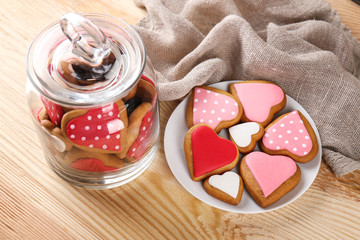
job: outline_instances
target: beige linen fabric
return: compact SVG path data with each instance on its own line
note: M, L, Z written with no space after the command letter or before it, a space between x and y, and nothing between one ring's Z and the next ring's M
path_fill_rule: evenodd
M315 122L320 133L323 149L323 157L336 175L342 175L360 168L360 47L358 42L345 27L337 14L326 2L319 0L237 0L134 0L138 6L146 8L148 15L135 26L146 44L147 53L155 68L159 83L159 92L160 100L171 100L183 98L194 86L229 80L243 80L260 79L273 81L278 84L307 110Z

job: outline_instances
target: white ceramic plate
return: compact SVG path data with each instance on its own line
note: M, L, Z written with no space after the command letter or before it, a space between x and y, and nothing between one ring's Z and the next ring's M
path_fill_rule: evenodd
M164 142L165 153L168 164L173 174L183 187L191 194L200 200L214 207L231 212L242 213L259 213L274 210L284 206L292 202L302 195L311 185L317 176L321 162L322 151L320 139L318 131L312 119L302 106L289 96L287 96L287 103L284 109L274 117L295 110L300 110L303 115L308 119L315 132L319 145L319 151L315 158L310 162L303 164L297 163L301 170L302 176L298 185L291 191L275 203L265 208L260 207L251 197L245 189L240 203L236 206L228 204L217 199L208 194L204 189L202 181L196 182L191 179L186 162L184 150L184 138L188 128L186 122L186 110L189 99L189 96L181 102L169 118L165 131ZM226 82L219 82L210 86L227 91L228 85L237 81L230 81ZM219 135L223 137L228 137L227 129L223 129ZM233 170L239 173L239 163ZM244 156L240 154L240 160ZM255 150L259 150L258 145Z

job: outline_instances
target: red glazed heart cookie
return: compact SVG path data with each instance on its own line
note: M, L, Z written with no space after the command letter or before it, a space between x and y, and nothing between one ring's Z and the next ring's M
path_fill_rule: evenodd
M62 108L60 106L53 102L42 96L40 96L40 98L44 105L47 113L52 123L53 123L57 126L60 126L62 117L63 117L64 112Z
M211 127L205 124L199 124L194 126L186 133L184 141L184 147L187 164L191 178L195 181L199 181L214 174L220 174L233 168L237 164L239 157L239 153L234 143L226 139L219 137Z
M61 126L63 134L68 139L78 148L94 152L113 153L121 153L125 154L124 149L126 138L126 128L128 123L126 109L122 101L121 100L115 103L109 104L103 107L94 109L86 110L78 109L67 112L63 117Z
M292 159L286 156L277 155L273 156L262 152L251 152L242 159L240 165L240 172L247 190L254 200L262 207L266 207L277 201L294 188L299 182L301 177L301 173L300 169Z
M78 170L90 172L104 172L117 170L117 168L105 166L101 160L97 158L80 158L70 165L71 167L76 169Z
M153 115L152 111L148 111L146 115L145 115L143 119L140 127L140 131L138 136L134 143L131 146L125 158L128 162L133 162L138 160L139 159L145 154L148 149L150 145L151 135L153 128Z
M244 112L241 121L244 122L257 122L266 127L272 120L275 114L281 111L285 107L286 103L286 96L282 88L271 82L258 80L260 81L246 81L234 83L230 85L229 89L231 94L237 97L242 105Z
M133 111L129 117L129 125L127 131L126 155L125 160L129 162L133 162L142 157L148 149L154 121L153 118L153 114L151 110L151 104L146 102L140 105Z
M261 149L268 154L277 154L289 156L297 162L304 163L312 160L316 155L318 151L318 145L316 136L314 131L310 124L300 111L295 110L289 113L287 113L279 117L275 120L265 129L265 133L260 145Z
M243 110L241 105L237 99L236 99L230 94L225 91L216 88L203 86L205 87L195 87L192 92L188 105L187 110L187 124L189 128L197 124L207 124L211 127L218 133L223 129L231 126L239 122L241 118Z
M228 171L221 175L213 175L208 178L204 181L204 187L206 191L212 196L220 200L228 203L234 205L238 205L241 200L243 192L243 182L241 178L238 174L234 172Z
M78 170L86 171L91 172L101 172L118 170L124 166L124 162L120 159L116 157L111 154L106 154L94 152L84 151L77 149L73 149L65 155L64 162L69 165L69 166Z

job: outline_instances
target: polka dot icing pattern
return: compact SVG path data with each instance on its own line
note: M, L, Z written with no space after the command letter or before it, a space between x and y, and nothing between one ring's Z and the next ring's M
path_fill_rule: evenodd
M232 98L228 96L209 90L201 88L195 88L194 94L193 115L193 119L194 125L202 123L206 123L214 129L221 121L225 121L234 119L238 114L239 110L237 102Z
M138 159L142 157L145 153L147 149L149 146L149 142L151 135L153 125L152 116L152 111L148 111L144 117L142 121L142 123L140 127L140 131L139 135L135 141L130 148L128 154L127 152L127 156L133 158Z
M63 109L58 105L42 96L40 98L44 105L47 113L52 123L53 122L56 126L60 126L62 117L64 113Z
M266 130L262 142L267 149L274 150L278 150L285 149L294 154L300 156L305 156L311 151L312 147L312 141L306 128L304 124L299 115L298 111L293 111L281 119L272 126Z
M120 132L124 127L124 123L120 119L119 107L114 103L105 107L96 109L89 110L85 115L73 119L67 124L66 129L67 134L69 138L73 143L91 148L101 149L105 150L116 151L121 151L120 140L121 137Z

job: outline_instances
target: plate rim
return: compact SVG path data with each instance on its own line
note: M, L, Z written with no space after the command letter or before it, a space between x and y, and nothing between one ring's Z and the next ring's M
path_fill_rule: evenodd
M295 104L297 108L293 109L301 110L312 126L316 135L319 147L318 152L314 159L309 162L304 164L296 162L299 167L303 169L306 164L314 165L311 170L315 172L311 181L306 184L305 189L303 188L290 199L284 203L276 205L275 203L265 208L260 207L249 195L250 199L257 205L258 210L246 211L242 211L242 208L238 207L241 203L241 202L236 206L228 204L217 199L208 194L212 198L217 200L217 201L209 202L198 196L198 194L194 194L192 190L183 180L178 178L177 170L172 168L175 166L172 164L170 154L168 149L169 149L170 128L174 120L175 114L183 108L185 108L184 117L184 123L186 126L186 107L190 97L189 93L178 105L171 114L166 125L164 135L164 152L167 163L174 177L187 192L204 203L211 206L225 211L237 213L250 213L250 214L267 212L275 210L286 206L293 202L305 193L311 186L318 174L321 165L322 147L318 130L309 113L293 98L286 94L287 100L286 106L279 113L274 116L274 120L279 115L283 114L285 109L291 107L287 104ZM213 87L221 89L228 87L232 83L240 82L245 80L234 80L230 81L224 81L208 85L207 86ZM183 152L183 145L184 139L181 139L181 147ZM202 184L202 181L196 182L190 179L195 184ZM241 154L239 161L240 162L244 154ZM213 204L218 201L222 204ZM246 188L244 185L244 189L243 198ZM187 159L183 159L185 164ZM300 181L304 181L303 176ZM285 195L286 197L291 191ZM234 169L238 166L238 163ZM203 191L204 189L202 185ZM242 197L241 201L243 201Z

